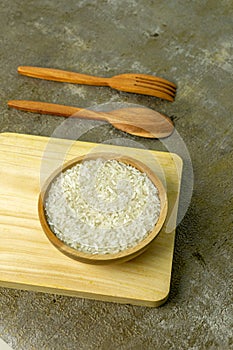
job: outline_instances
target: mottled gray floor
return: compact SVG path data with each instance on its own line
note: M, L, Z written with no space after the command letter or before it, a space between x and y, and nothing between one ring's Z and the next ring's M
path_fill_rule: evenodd
M233 140L232 105L233 5L231 0L188 1L112 0L23 1L3 0L0 5L0 41L1 45L0 58L1 76L0 93L0 110L1 132L15 132L50 136L61 122L59 117L33 115L8 109L6 105L8 99L31 99L87 107L109 102L137 103L155 109L172 117L178 131L188 148L193 164L195 180L191 204L177 231L170 296L166 304L158 309L154 309L14 290L0 288L0 337L15 349L56 349L60 350L125 349L145 350L198 349L233 349L232 332L232 262L233 191L232 186ZM104 88L78 86L32 79L17 75L17 65L34 65L67 69L85 73L107 76L127 72L136 72L160 75L176 82L179 88L175 102L171 103L150 97L133 95ZM139 142L149 149L161 149L160 141L144 140L126 135L105 124L83 135L82 140L101 142L111 139L122 138Z

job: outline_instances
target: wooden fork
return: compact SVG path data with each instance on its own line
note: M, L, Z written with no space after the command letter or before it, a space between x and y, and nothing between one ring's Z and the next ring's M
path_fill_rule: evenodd
M108 86L114 89L122 91L141 94L154 96L163 99L170 101L174 101L176 90L176 85L168 80L158 77L150 75L142 74L123 74L114 76L110 78L99 77L72 72L56 69L35 67L25 66L19 66L18 69L18 73L31 77L48 80L81 84L89 85L102 86Z

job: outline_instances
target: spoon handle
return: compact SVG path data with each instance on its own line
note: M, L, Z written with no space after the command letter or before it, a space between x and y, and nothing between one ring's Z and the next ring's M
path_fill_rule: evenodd
M58 69L46 68L26 66L19 66L18 68L18 72L19 74L31 77L48 80L73 83L89 85L100 86L108 86L108 78L99 77L72 72L62 70Z
M100 113L85 109L57 104L41 102L24 100L8 100L8 106L21 110L34 113L53 115L59 116L70 117L74 117L83 119L102 120L106 120L104 113Z

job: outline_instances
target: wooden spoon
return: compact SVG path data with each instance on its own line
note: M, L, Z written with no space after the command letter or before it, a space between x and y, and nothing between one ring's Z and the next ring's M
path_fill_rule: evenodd
M174 131L174 126L171 120L163 114L145 107L133 107L117 109L109 112L97 112L80 108L55 104L34 101L18 100L12 100L8 102L8 106L21 110L36 113L78 118L87 119L107 121L116 128L127 133L138 136L148 138L163 138L169 136Z

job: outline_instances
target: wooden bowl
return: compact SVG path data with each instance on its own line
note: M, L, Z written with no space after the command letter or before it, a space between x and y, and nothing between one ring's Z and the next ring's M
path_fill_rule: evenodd
M149 246L158 234L163 226L167 213L167 197L165 189L158 177L143 163L130 157L122 155L109 153L94 153L78 157L68 162L61 168L57 170L48 178L40 192L38 204L38 210L40 222L43 229L48 238L55 247L64 254L71 258L85 263L94 264L106 264L124 262L134 258L144 252ZM47 221L44 205L44 203L51 185L57 176L68 169L83 161L96 159L101 158L107 160L116 160L132 166L144 173L146 173L152 182L157 187L161 208L159 217L152 231L142 240L135 246L116 253L100 254L94 254L83 252L69 246L59 239L51 229Z

